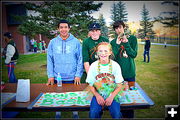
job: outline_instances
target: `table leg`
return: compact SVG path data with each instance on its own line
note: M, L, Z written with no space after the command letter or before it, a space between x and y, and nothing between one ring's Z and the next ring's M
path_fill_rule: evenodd
M61 118L61 112L59 110L57 113L56 111L55 119L57 119Z
M122 116L124 118L134 118L134 110L121 110Z
M79 118L78 111L73 111L73 118L77 118L75 119Z

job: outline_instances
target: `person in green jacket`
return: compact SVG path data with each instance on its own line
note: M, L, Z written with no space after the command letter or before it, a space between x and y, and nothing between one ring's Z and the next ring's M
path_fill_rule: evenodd
M43 45L42 46L42 41L40 39L39 46L40 53L42 53L42 49Z
M131 35L125 35L125 27L126 27L123 21L115 21L113 25L113 29L114 29L116 33L116 37L111 42L112 47L115 58L115 61L118 62L121 67L122 71L122 75L125 81L128 81L128 86L129 84L130 89L135 89L135 84L136 68L134 60L135 59L137 55L138 47L137 38L135 36Z
M89 30L88 36L90 36L84 40L83 39L82 47L82 51L84 66L86 73L88 73L89 68L92 63L95 62L98 58L96 54L96 46L101 42L109 42L108 38L104 37L105 36L101 36L101 29L99 24L97 23L92 23L91 25L90 23Z
M38 52L37 51L37 40L34 40L34 53Z

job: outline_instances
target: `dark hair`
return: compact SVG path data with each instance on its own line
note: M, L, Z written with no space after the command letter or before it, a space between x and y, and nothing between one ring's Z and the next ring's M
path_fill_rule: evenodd
M4 36L9 38L10 40L12 38L12 34L10 32L6 32L5 34L4 32Z
M70 25L68 21L66 20L60 20L58 23L57 27L59 28L59 25L62 23L67 23L69 28L70 28Z
M113 29L115 30L117 28L121 25L122 25L124 29L125 27L125 25L123 21L119 20L120 21L115 21L113 25Z

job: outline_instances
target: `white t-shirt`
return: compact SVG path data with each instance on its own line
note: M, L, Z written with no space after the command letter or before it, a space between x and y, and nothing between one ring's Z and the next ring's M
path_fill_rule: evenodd
M98 60L96 61L91 64L87 75L86 82L89 83L90 86L94 86L92 85L94 84L96 80L96 76L99 74L98 71L98 63L99 61ZM115 82L116 83L120 83L124 81L124 78L123 80L121 69L118 63L112 60L111 59L112 65L112 74L114 75L115 79L114 78ZM100 64L100 73L109 73L109 70L110 64L109 64L105 66L104 66Z

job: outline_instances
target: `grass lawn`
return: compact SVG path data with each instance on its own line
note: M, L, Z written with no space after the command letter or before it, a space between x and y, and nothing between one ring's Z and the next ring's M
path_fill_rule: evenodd
M165 116L165 105L173 105L178 104L178 73L179 69L178 58L178 47L175 47L169 46L165 49L164 46L154 45L152 45L150 53L151 58L150 63L144 63L143 60L143 45L139 45L137 58L135 60L136 64L136 68L137 74L136 81L143 89L153 101L154 101L155 105L149 109L147 109L135 110L135 117L138 118L164 118ZM20 55L20 57L16 66L15 73L17 78L20 79L30 79L31 84L32 83L46 83L47 81L46 66L46 54L44 53L38 54L24 55ZM55 113L53 112L22 112L16 117L19 118L53 118L55 117ZM7 68L6 68L3 63L2 68L2 80L6 82L8 81L7 74ZM84 111L86 112L79 112L80 119L81 118L88 118L88 111ZM64 118L68 118L73 115L72 114L71 112L62 112L62 117ZM103 118L111 118L108 111L104 111ZM83 76L82 80L84 83L85 79L85 76ZM4 63L4 58L3 61Z

